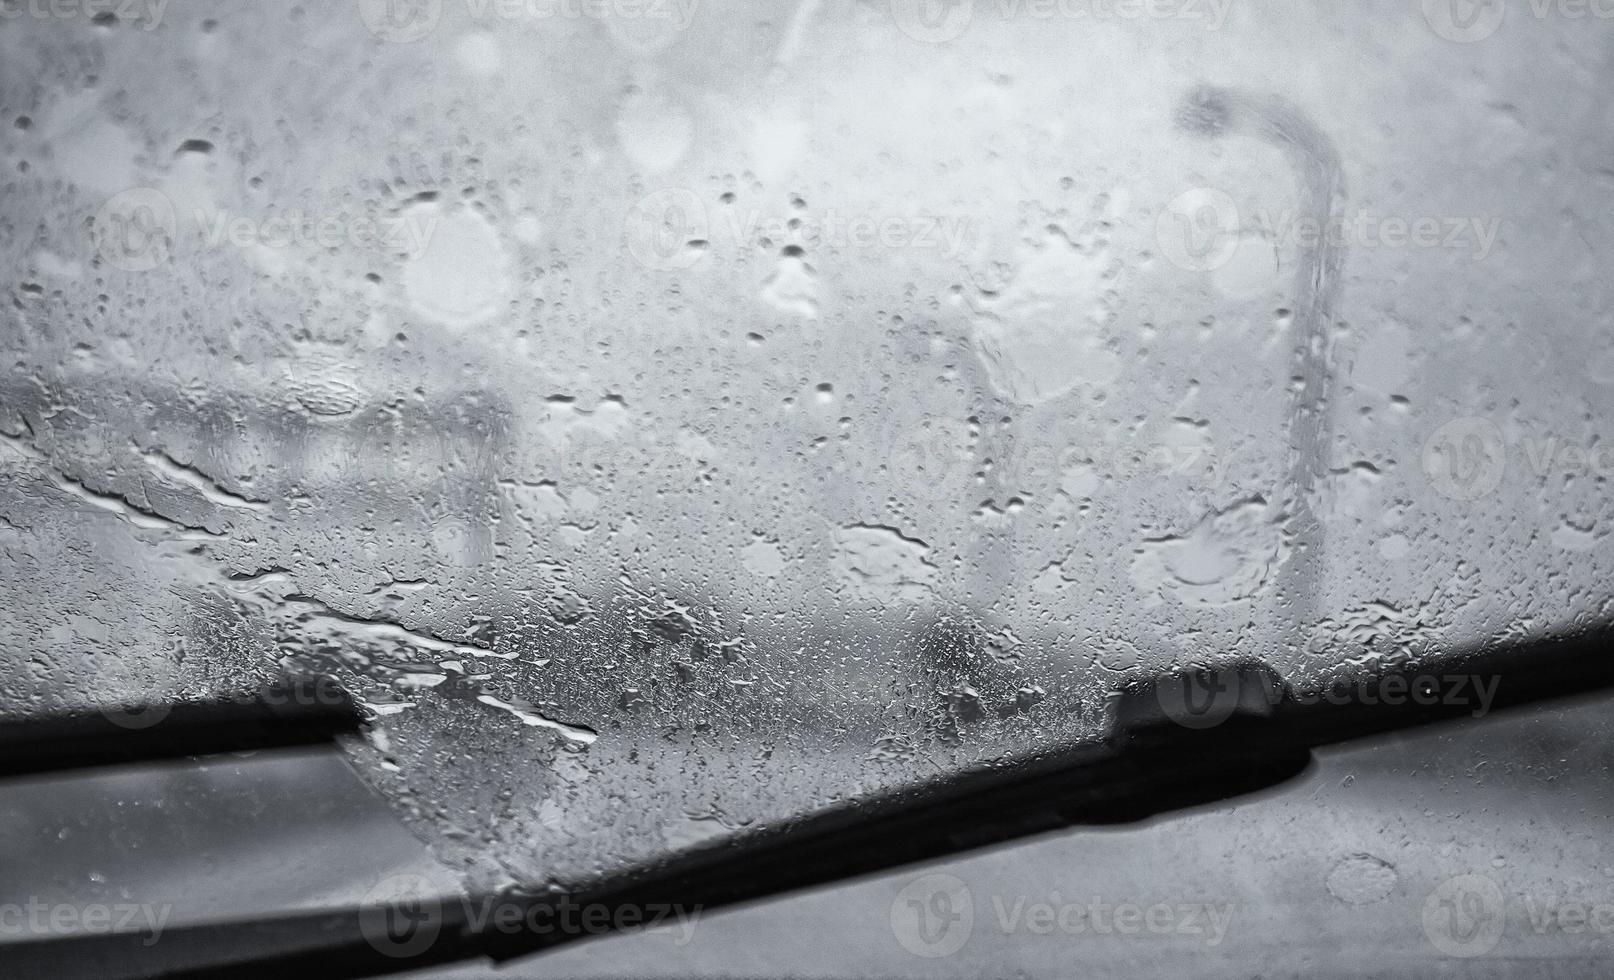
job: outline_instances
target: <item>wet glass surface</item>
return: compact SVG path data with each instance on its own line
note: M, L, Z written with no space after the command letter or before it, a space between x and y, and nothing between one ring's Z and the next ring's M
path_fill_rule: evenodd
M10 6L0 26L0 251L7 269L0 352L0 710L11 716L239 691L286 673L335 676L376 716L351 758L417 831L477 885L583 880L691 844L949 772L1102 734L1107 691L1166 668L1243 656L1309 678L1606 617L1614 339L1609 336L1610 40L1598 25L1517 17L1481 44L1405 5L1206 4L1200 17L1065 17L979 4L963 19L917 3L685 4L658 16L491 2L280 6L152 2L91 19Z

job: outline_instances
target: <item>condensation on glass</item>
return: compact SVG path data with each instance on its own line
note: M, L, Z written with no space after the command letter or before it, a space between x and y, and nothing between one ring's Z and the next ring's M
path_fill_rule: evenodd
M6 267L0 346L0 696L8 716L240 690L285 672L335 675L375 716L352 758L440 853L484 882L578 880L705 839L1104 731L1106 692L1155 671L1227 658L1258 658L1297 678L1571 624L1606 614L1614 345L1608 331L1611 173L1610 34L1570 22L1509 22L1497 36L1462 44L1407 5L1206 4L1199 17L1042 17L1034 7L803 0L764 8L718 0L570 6L435 0L297 6L134 2L114 13L6 3L0 23L0 244Z

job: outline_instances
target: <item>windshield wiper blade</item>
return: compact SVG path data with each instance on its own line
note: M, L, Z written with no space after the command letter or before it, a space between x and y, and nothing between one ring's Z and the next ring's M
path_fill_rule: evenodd
M426 910L359 908L168 929L161 943L146 948L138 934L47 940L5 947L7 964L26 964L61 980L77 976L277 978L293 974L303 980L376 976L480 957L504 961L602 933L602 929L503 932L489 927L488 908L511 907L516 921L556 923L558 907L603 908L603 921L618 922L617 910L674 906L702 911L886 870L1061 828L1130 822L1271 789L1306 771L1316 748L1444 722L1478 720L1472 701L1314 698L1285 684L1268 667L1246 662L1168 675L1117 692L1110 738L1014 760L811 814L786 824L717 841L562 894L502 894L443 899ZM1380 691L1396 676L1409 685L1428 674L1461 675L1492 693L1486 707L1492 712L1614 689L1613 625L1569 635L1486 646L1476 651L1381 671L1374 680ZM430 930L429 941L405 959L375 942L376 924L392 911L405 928ZM1173 687L1214 693L1222 719L1204 728L1180 715Z
M252 691L200 701L181 700L130 707L113 706L36 718L23 717L0 720L0 778L215 754L323 744L362 728L363 716L356 703L330 678L288 678Z

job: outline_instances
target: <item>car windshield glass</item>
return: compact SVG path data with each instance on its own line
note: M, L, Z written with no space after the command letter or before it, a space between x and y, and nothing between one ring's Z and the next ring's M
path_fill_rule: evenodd
M1533 637L1609 613L1610 209L1609 35L1561 18L1508 26L1405 9L1255 3L1152 4L1080 18L1048 5L685 1L591 5L363 0L341 6L135 1L90 15L73 5L0 5L0 244L7 272L0 352L0 712L10 719L220 696L303 676L332 678L373 716L346 748L364 778L475 887L587 880L705 841L987 764L1104 736L1111 691L1188 665L1257 660L1296 684L1362 676L1501 637Z

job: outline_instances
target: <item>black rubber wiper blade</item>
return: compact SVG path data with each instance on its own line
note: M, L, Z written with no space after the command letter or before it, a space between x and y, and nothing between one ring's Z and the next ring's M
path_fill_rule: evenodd
M201 701L182 700L127 707L108 707L36 718L16 717L0 720L0 778L207 755L322 744L362 728L363 714L351 697L331 678L286 679L252 690Z

